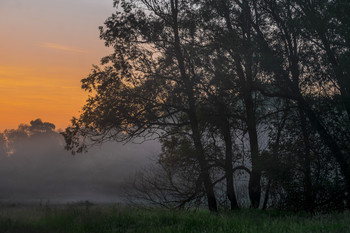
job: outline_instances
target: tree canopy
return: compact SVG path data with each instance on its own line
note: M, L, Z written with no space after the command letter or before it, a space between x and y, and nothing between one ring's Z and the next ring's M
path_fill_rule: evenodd
M346 9L350 9L350 4L344 0L301 1L297 0L199 0L195 1L177 0L115 0L116 13L109 17L100 29L100 38L115 51L101 60L101 66L94 66L90 75L82 81L82 88L91 93L81 113L64 132L67 149L73 152L82 152L91 146L110 140L121 141L159 139L163 145L163 152L158 156L162 180L156 179L160 173L148 174L138 190L158 190L144 196L146 200L166 206L182 207L205 201L212 212L229 201L229 209L241 208L236 188L243 182L240 178L243 173L248 175L248 197L253 208L273 207L303 209L310 211L329 208L341 209L350 207L350 131L349 26L350 21Z

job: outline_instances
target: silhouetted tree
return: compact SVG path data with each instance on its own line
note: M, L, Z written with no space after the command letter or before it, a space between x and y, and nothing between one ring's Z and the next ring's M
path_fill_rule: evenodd
M100 36L107 46L113 47L114 52L102 59L102 67L95 66L89 76L82 80L82 86L90 95L79 118L73 118L71 126L63 133L67 143L66 148L75 152L81 152L96 144L111 140L126 141L142 138L147 140L158 138L163 142L163 150L159 157L160 172L165 175L161 179L148 173L144 183L137 183L140 190L156 190L148 200L181 207L205 196L210 210L217 211L217 194L215 185L225 179L225 192L229 200L231 209L239 208L234 185L235 170L242 169L249 173L249 198L253 207L273 205L285 208L302 206L309 211L334 204L338 208L346 198L349 206L350 191L349 78L349 18L345 12L350 6L345 0L317 1L283 0L199 0L195 1L117 0L113 3L121 8L105 22L105 27L101 27ZM40 122L33 122L32 127L39 131L44 127Z
M304 7L297 1L266 1L259 1L262 10L255 10L269 19L269 23L275 27L274 31L271 26L267 31L264 26L252 20L254 28L259 36L259 46L262 53L262 58L268 62L263 63L264 69L272 74L273 81L268 82L268 86L274 84L276 92L272 93L265 92L265 95L283 97L296 101L298 106L305 114L313 128L317 131L323 141L328 147L338 162L340 166L347 183L348 190L350 190L350 174L348 158L349 156L349 148L345 149L342 141L338 141L334 134L332 133L333 129L327 126L326 122L331 118L337 122L336 115L331 116L327 119L322 118L318 111L320 107L316 102L310 101L310 98L318 98L326 95L332 103L335 99L335 93L342 88L342 83L333 82L335 76L327 68L327 64L323 63L322 56L324 53L324 48L319 49L318 39L303 36L311 30L304 27L303 18L313 18L300 10ZM329 6L322 4L318 6L320 11L324 12ZM341 131L347 132L348 127L346 122ZM328 31L333 28L328 25ZM309 160L306 158L305 163ZM346 72L345 68L342 72Z
M117 12L105 22L106 28L101 30L101 36L106 42L106 46L114 46L114 53L103 59L103 64L112 64L103 70L95 67L92 74L83 81L83 88L93 91L95 95L90 97L79 119L73 119L71 127L67 128L64 134L68 149L79 152L87 148L84 140L90 139L89 143L101 143L107 140L128 140L141 136L148 138L163 131L164 135L157 135L165 138L170 129L176 128L178 133L188 133L189 128L195 151L194 152L201 172L200 177L205 190L209 209L216 212L217 207L213 184L210 175L210 169L202 143L200 123L197 113L198 104L204 99L201 95L201 85L204 81L197 64L201 65L201 60L195 56L196 48L201 46L200 33L194 24L190 23L192 14L191 4L183 1L172 0L162 2L145 0L136 2L132 1L115 1L115 5L122 6L122 12ZM185 126L189 127L184 131L180 129Z
M54 137L59 136L55 131L55 125L48 122L44 122L43 123L41 119L37 119L29 122L31 124L20 124L17 129L7 129L1 134L0 141L4 140L2 143L4 147L7 154L13 154L16 150L21 148L25 142L33 138L38 137L46 136L47 137Z

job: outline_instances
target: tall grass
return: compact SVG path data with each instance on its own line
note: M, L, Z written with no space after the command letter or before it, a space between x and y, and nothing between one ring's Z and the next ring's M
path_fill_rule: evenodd
M78 204L62 206L47 205L41 206L8 206L4 205L0 207L0 233L14 233L21 232L25 233L42 232L88 233L127 232L147 232L164 233L171 232L192 233L199 232L204 233L237 232L241 233L270 232L282 233L285 232L291 233L316 232L350 232L350 214L347 212L313 216L306 214L295 214L270 210L266 211L250 210L243 210L231 212L221 212L217 214L212 214L205 210L195 211L172 211L161 209L155 209L147 210L138 208L115 205L90 205L88 202L83 204Z

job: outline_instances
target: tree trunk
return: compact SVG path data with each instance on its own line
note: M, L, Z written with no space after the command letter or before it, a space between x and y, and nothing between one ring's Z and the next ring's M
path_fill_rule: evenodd
M307 131L306 126L306 118L301 108L299 106L299 110L301 127L303 138L305 148L304 161L304 192L305 200L304 207L306 211L308 211L312 212L314 207L313 190L312 186L311 171L311 164L310 149L310 145Z
M235 193L233 178L233 174L232 147L232 138L230 130L230 126L227 118L223 118L223 123L222 132L224 137L225 145L225 166L226 186L226 190L228 198L230 201L231 207L230 205L231 210L239 209ZM223 114L225 113L220 113Z
M249 183L249 195L251 202L253 208L259 208L261 195L261 176L262 174L259 162L259 154L258 141L256 125L255 113L253 104L253 100L250 92L246 94L245 100L245 104L247 117L247 123L249 138L251 154L251 161L252 165L250 178Z
M269 179L266 189L265 194L264 200L262 208L262 210L266 210L267 209L267 205L270 191L271 185L271 179Z
M208 203L208 207L211 212L216 212L217 210L217 204L215 195L212 182L211 180L207 162L205 158L204 150L201 142L199 129L198 128L198 124L197 117L195 113L191 111L189 115L191 124L193 141L194 141L196 152L196 156L198 160L200 166L201 172L201 176L205 190Z

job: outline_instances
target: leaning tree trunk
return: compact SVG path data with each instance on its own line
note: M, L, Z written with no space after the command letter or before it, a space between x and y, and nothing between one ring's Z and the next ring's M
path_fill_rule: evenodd
M321 139L327 146L329 148L340 167L346 183L346 189L348 193L347 200L347 207L350 208L350 167L349 163L346 158L350 156L346 152L342 152L337 143L322 124L315 113L311 108L307 102L302 97L298 97L298 102L302 108L304 112L309 119L312 126L316 129L319 134Z

